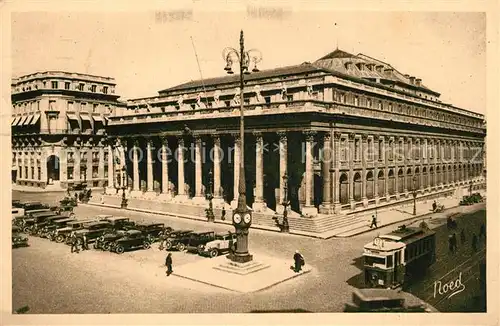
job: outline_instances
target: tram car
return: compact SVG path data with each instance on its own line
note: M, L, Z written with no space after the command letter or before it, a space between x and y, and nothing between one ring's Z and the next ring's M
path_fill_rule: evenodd
M413 279L424 274L427 268L435 262L435 232L431 230L425 229L418 227L407 227L403 225L396 230L388 234L376 237L373 241L365 245L363 254L364 262L364 266L365 286L372 288L396 288L408 283Z

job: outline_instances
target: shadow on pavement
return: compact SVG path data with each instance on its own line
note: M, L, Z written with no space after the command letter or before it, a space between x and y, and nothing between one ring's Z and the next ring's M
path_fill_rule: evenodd
M251 313L312 313L312 311L305 310L300 308L297 308L295 309L274 310L253 310L249 312Z

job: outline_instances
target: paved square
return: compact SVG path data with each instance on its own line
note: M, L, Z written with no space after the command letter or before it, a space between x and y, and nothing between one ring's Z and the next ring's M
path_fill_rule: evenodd
M306 263L301 272L295 273L290 267L294 261L268 256L261 253L252 253L254 257L253 267L249 273L239 273L231 270L230 265L230 260L225 256L220 256L212 259L208 258L202 261L186 264L175 268L172 276L180 277L232 291L243 293L255 292L265 289L310 272L314 269Z

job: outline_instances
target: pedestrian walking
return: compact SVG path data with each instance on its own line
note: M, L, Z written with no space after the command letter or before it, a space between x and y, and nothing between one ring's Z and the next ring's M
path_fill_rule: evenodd
M223 205L221 216L221 220L225 221L223 220L225 220L226 212L225 208Z
M433 212L436 211L437 205L436 201L434 200L433 204L432 205Z
M477 250L478 238L476 234L473 234L472 239L472 248L475 253Z
M79 202L78 201L78 194L76 191L74 196L75 198L75 203Z
M86 235L84 233L82 236L82 250L89 250L88 245L88 240Z
M370 227L370 229L374 226L376 229L377 227L377 217L374 215L372 215L372 219Z
M454 249L454 251L456 251L458 247L457 246L457 238L455 233L453 233L452 238L452 242Z
M72 254L75 250L76 253L79 253L79 249L78 247L76 234L73 232L70 237L71 237L71 252Z
M302 256L298 250L296 250L294 256L293 255L294 263L294 271L297 273L301 271L303 265L305 265L305 261L303 256Z
M483 223L480 227L479 235L479 239L481 239L486 236L485 231L485 226Z
M452 235L449 235L448 238L449 251L452 253L454 253L454 250L453 239Z
M466 241L466 238L465 233L463 228L461 231L460 237L461 239L461 244L464 245Z
M167 268L167 269L166 273L168 277L173 271L172 268L172 260L171 253L168 253L167 257L166 258L165 264Z

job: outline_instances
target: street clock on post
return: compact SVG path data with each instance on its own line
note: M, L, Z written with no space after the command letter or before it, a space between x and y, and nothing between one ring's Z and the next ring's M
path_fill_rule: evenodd
M237 229L248 228L249 228L252 222L252 219L251 212L248 211L244 212L240 212L236 209L233 215L233 224Z

